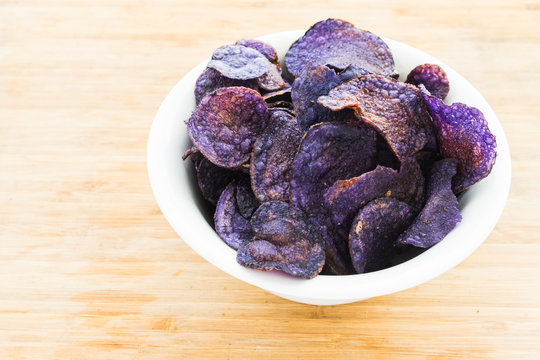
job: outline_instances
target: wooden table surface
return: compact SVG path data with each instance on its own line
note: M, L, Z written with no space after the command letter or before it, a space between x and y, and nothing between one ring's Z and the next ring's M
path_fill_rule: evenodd
M390 1L181 1L107 0L85 1L0 0L0 359L295 359L540 359L540 85L540 3L536 1ZM449 272L425 284L402 292L349 305L320 307L289 302L228 276L202 259L180 240L156 206L147 177L145 158L147 136L155 113L164 96L183 75L220 45L268 33L301 28L328 17L343 18L371 31L427 51L455 68L476 86L496 111L509 139L513 164L512 186L507 206L495 230L473 255Z

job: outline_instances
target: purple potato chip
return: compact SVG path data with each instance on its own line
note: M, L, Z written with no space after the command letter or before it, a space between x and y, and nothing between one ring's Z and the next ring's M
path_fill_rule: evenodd
M324 197L325 206L329 209L332 214L333 222L338 226L343 225L348 228L353 218L361 207L373 200L377 198L390 197L404 202L411 206L414 211L418 212L423 205L424 195L424 179L420 167L414 158L408 158L403 161L399 172L393 169L386 167L378 166L373 170L362 174L362 175L344 180L338 180L325 192Z
M260 206L259 202L256 198L254 194L251 186L249 177L243 175L239 180L237 184L236 193L236 198L238 209L241 215L246 219L250 219L255 210Z
M272 64L269 68L264 74L257 78L257 82L260 88L267 91L276 91L281 89L287 86L287 84L281 75L281 71L278 65Z
M224 45L215 50L210 61L207 66L208 67L216 70L226 77L231 79L246 80L258 78L269 70L272 64L265 56L258 51L251 48L239 45Z
M330 64L325 64L330 68L334 69L338 74L343 82L346 82L350 80L354 77L359 77L367 75L373 75L373 73L365 69L360 66L355 64L351 64L343 69L339 69L334 67ZM399 78L399 74L395 69L392 73L386 76L397 80Z
M264 203L254 215L251 220L253 230L257 238L270 241L276 245L283 245L288 243L293 239L305 237L309 233L311 238L316 240L325 249L325 262L334 274L343 275L351 273L352 266L349 259L345 258L349 254L347 249L344 257L333 242L333 234L326 227L322 226L316 219L308 217L304 212L297 208L284 202L274 201Z
M390 265L394 252L394 248L393 243L400 233L407 228L414 218L414 213L410 206L403 202L392 198L385 197L373 200L360 210L353 222L349 236L349 246L352 262L357 273L365 273L380 270Z
M274 200L285 201L289 201L291 165L295 156L303 134L299 129L295 118L287 112L283 111L273 111L268 125L253 146L253 151L251 156L250 171L251 179L253 190L257 198L262 202Z
M263 240L256 240L251 242L247 242L241 245L237 253L237 262L242 266L263 271L274 270L280 270L293 276L306 279L311 279L318 275L321 271L324 265L325 255L324 251L320 245L316 244L312 246L306 241L298 241L291 244L278 247L270 242Z
M354 77L358 77L372 74L372 73L355 64L351 64L344 69L340 71L337 69L339 71L337 71L342 83L350 80Z
M249 39L239 39L235 45L239 45L247 47L254 49L258 51L262 54L271 62L277 64L278 62L278 56L276 50L270 45L259 40Z
M251 219L251 225L255 236L259 239L269 241L277 245L285 245L295 241L298 238L310 233L313 241L322 244L320 229L314 227L309 218L303 211L288 203L280 201L269 201L264 203L256 210Z
M355 28L352 24L341 20L333 19L328 19L314 24L305 34L292 44L286 55L284 60L286 68L292 75L297 76L307 64L318 65L329 65L341 71L351 64L353 64L370 72L387 76L394 72L394 63L392 55L388 47L381 38L367 31Z
M407 244L423 248L431 247L441 241L462 219L461 215L457 207L458 202L451 188L451 182L452 178L456 173L457 159L447 159L437 161L433 164L427 185L425 206L409 228L402 233L396 241L396 245L399 247Z
M260 94L254 90L242 87L228 87L219 89L203 99L191 116L187 124L190 137L194 145L211 161L220 167L233 168L238 167L249 160L253 144L258 136L266 127L268 115L266 103Z
M228 245L234 249L238 249L241 244L253 240L253 232L249 220L246 219L240 214L236 199L237 183L233 180L225 189L221 195L217 204L214 219L215 229L220 238Z
M197 182L202 196L213 205L216 205L224 189L231 181L237 177L237 173L228 169L219 167L211 162L203 156L199 151L191 155L197 177Z
M196 82L195 89L195 94L196 104L199 104L202 99L207 95L219 88L235 86L241 86L253 89L257 89L258 85L256 79L243 80L231 79L226 77L222 75L217 71L210 68L206 68L199 77Z
M321 271L325 261L325 254L321 236L320 229L314 224L309 219L303 212L287 203L276 201L271 201L262 204L253 215L251 221L253 231L256 237L256 241L243 243L237 252L237 260L241 265L252 268L264 270L278 269L295 276L308 279L316 276Z
M304 136L292 165L291 178L291 203L310 214L315 215L326 212L322 206L324 193L336 180L352 178L372 169L375 162L375 134L370 128L359 122L338 122L336 123L322 123L312 126Z
M246 267L264 271L279 269L281 270L281 265L287 262L280 253L279 249L273 244L264 240L256 240L244 243L239 249L237 253L237 262L241 265Z
M449 82L446 74L440 66L433 64L424 64L416 67L408 74L406 82L417 86L421 84L429 91L431 95L443 100L447 95L449 91Z
M416 122L423 125L427 140L427 142L424 149L428 151L435 151L437 146L433 126L422 91L416 87L390 78L386 78L376 75L372 75L366 78L369 88L373 89L378 87L382 89L382 94L387 95L393 99L399 99L400 102L404 103L411 112Z
M292 103L291 94L291 87L287 87L282 89L270 92L264 94L263 97L267 103L272 103L280 101L284 101L287 102Z
M449 106L445 105L440 99L425 95L426 100L434 125L441 154L445 158L454 158L458 160L457 173L453 180L453 188L455 193L460 193L487 176L491 171L496 159L496 139L489 129L488 124L481 111L476 108L460 103L455 103Z
M327 94L332 89L342 83L340 78L335 71L323 65L313 67L311 66L306 66L293 83L291 93L291 98L300 128L304 131L308 129L311 125L321 122L328 122L338 120L337 113L326 108L317 103L318 97Z
M328 95L319 97L318 103L332 110L337 111L347 108L355 109L357 116L375 128L386 140L399 159L407 157L422 149L427 144L426 148L435 148L435 139L431 122L421 91L413 85L401 83L395 80L376 75L369 75L354 79L331 90Z

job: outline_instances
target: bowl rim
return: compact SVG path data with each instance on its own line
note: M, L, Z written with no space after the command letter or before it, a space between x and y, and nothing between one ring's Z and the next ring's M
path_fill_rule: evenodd
M181 201L170 197L170 191L175 186L166 175L166 164L163 154L169 142L163 139L171 130L171 121L179 121L170 117L175 111L174 106L178 106L178 94L186 91L186 85L192 85L206 65L208 59L204 60L182 77L164 99L159 108L152 123L147 146L147 165L150 184L157 203L165 217L180 237L196 252L205 259L223 271L243 281L284 297L300 297L325 301L337 301L344 302L384 295L413 287L437 277L457 265L470 255L484 241L495 226L502 213L509 193L511 177L511 163L509 146L503 129L493 110L474 86L447 64L420 50L395 40L382 38L394 52L408 51L419 54L430 62L440 65L446 72L451 84L456 83L465 84L473 99L470 104L481 109L492 131L497 137L497 159L491 174L460 197L460 203L467 203L462 212L463 218L474 215L481 208L484 221L472 227L468 225L468 232L458 231L464 220L442 241L419 255L398 265L371 273L341 276L328 276L320 275L311 280L297 279L277 271L264 272L245 268L235 262L230 264L230 256L225 253L223 246L208 246L200 240L201 236L212 236L224 244L210 226L206 226L211 230L193 226L193 218L184 216L189 213L174 201ZM305 30L291 30L263 36L256 38L273 44L284 37L295 39L304 34ZM467 242L460 238L450 241L446 239L467 235ZM478 201L485 201L485 206L478 206ZM476 206L468 211L471 204ZM225 245L231 252L236 252ZM495 190L498 196L493 196Z

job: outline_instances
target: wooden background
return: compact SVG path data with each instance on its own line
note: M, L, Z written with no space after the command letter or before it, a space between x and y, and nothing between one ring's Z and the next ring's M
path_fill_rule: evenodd
M182 1L106 0L84 1L0 0L0 359L302 359L540 359L540 95L540 3L536 1L297 1ZM491 236L470 258L441 277L408 291L344 306L320 307L292 303L240 282L205 262L179 239L157 208L146 174L145 147L153 116L168 91L190 69L220 45L273 32L302 28L327 17L341 17L380 35L401 41L430 53L454 67L483 93L501 120L511 146L513 166L512 186L506 210Z

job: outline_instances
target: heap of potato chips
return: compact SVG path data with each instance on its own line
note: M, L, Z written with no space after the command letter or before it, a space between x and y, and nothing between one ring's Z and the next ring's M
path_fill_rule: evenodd
M197 107L186 124L194 146L185 155L191 155L202 196L215 206L215 229L222 240L237 251L237 261L243 266L263 270L280 270L300 278L314 278L318 273L342 275L375 271L390 266L396 255L412 247L427 248L441 241L461 220L456 196L489 174L496 158L496 143L484 117L478 109L459 103L447 105L443 102L449 90L449 83L445 73L439 66L431 64L420 65L411 71L406 82L398 82L391 51L382 39L345 21L329 19L315 24L289 48L284 60L285 72L281 69L276 51L269 45L257 40L239 40L236 44L219 47L196 83L195 94Z

